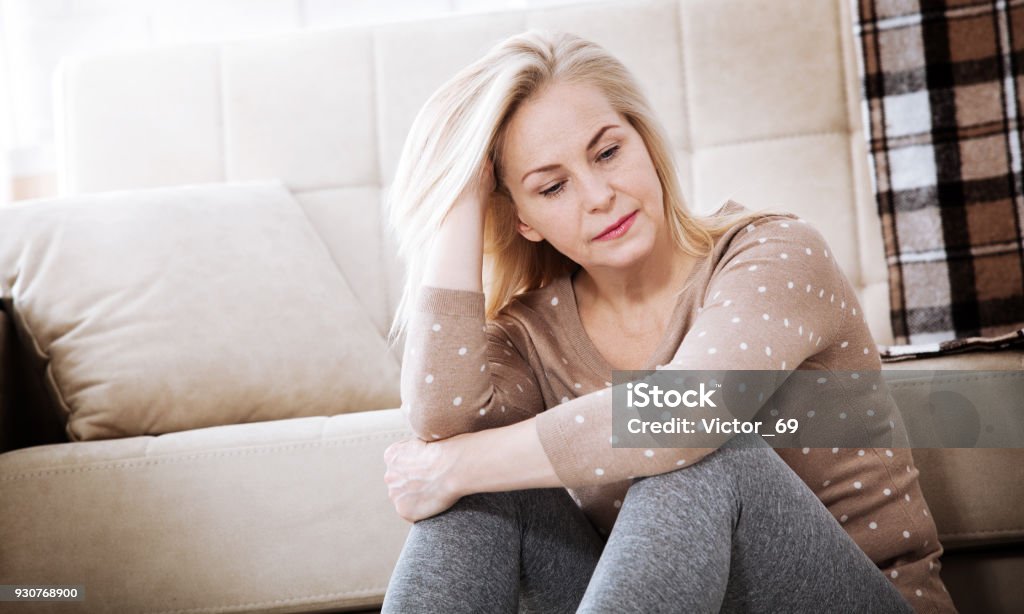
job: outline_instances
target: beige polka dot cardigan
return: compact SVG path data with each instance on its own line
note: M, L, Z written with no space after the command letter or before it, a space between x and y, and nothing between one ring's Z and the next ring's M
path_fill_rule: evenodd
M518 296L493 321L485 323L483 293L430 287L421 288L416 312L409 324L402 374L402 404L417 435L428 441L515 423L535 416L538 436L558 476L601 534L609 533L632 478L685 469L713 451L709 448L653 449L613 448L610 442L612 370L583 330L570 277L565 275L545 287ZM854 291L817 228L789 214L768 214L727 231L693 269L676 304L667 333L647 368L771 370L815 369L842 371L881 369L878 355ZM939 576L940 542L917 480L918 475L910 449L785 448L775 450L819 498L835 518L919 612L955 611ZM729 200L719 213L742 211L744 206Z

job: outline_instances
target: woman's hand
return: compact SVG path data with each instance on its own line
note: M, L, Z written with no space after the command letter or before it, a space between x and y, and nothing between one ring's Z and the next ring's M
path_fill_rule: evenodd
M482 211L486 206L496 188L496 183L493 168L493 162L488 158L482 165L476 177L467 184L457 199L454 206L456 208L475 207Z
M455 488L456 481L454 475L455 455L451 449L455 439L427 443L415 437L395 442L386 449L384 457L387 467L385 478L390 498L399 515L410 523L439 514L454 505L462 495Z
M420 282L425 285L443 288L481 292L483 288L482 279L486 208L494 192L493 166L489 159L478 172L476 178L467 184L449 211L434 238Z

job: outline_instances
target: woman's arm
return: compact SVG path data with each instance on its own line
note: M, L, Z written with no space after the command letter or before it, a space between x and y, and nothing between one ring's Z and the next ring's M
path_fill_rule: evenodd
M528 419L513 425L455 436L443 441L427 443L417 439L402 440L391 445L385 452L386 471L385 478L390 498L401 517L412 522L433 516L448 509L461 497L478 492L496 492L535 488L554 488L562 485L541 444L536 431L535 419Z
M466 187L441 225L431 251L408 325L401 375L402 408L417 436L426 441L442 440L459 434L503 426L532 417L544 409L539 386L530 364L518 348L528 347L528 340L516 321L510 317L485 325L485 304L482 290L483 228L485 207L493 190L492 170L487 165L478 181Z
M450 447L449 453L455 456L453 479L453 489L460 496L481 492L496 492L525 489L558 487L562 485L541 443L536 430L536 417L512 425L458 436L442 443Z
M470 184L459 197L442 223L427 260L422 285L440 288L482 292L482 268L485 207L494 188L493 172L489 163L476 184Z

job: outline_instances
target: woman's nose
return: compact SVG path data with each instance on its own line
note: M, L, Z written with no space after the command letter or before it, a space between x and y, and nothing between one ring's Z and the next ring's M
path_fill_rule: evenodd
M583 204L588 211L601 211L607 209L613 204L615 196L615 191L607 177L600 173L590 172L578 179L581 188L580 193Z

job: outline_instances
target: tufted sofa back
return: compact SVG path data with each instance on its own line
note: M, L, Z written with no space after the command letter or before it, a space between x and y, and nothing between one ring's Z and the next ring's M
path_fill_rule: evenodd
M887 278L862 129L859 83L848 0L813 2L798 0L643 0L452 16L412 22L304 32L235 42L168 46L64 62L58 74L56 104L59 176L62 194L198 183L281 178L301 203L379 330L385 334L398 300L402 273L381 207L409 126L422 103L438 86L501 39L529 28L564 29L599 43L622 60L639 78L670 136L691 208L710 211L730 197L752 208L779 207L806 217L821 229L860 296L877 343L891 343Z

